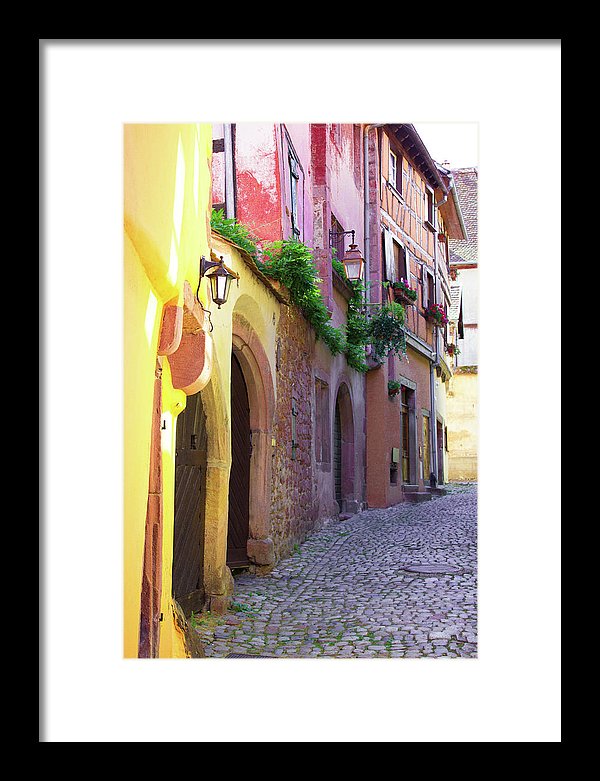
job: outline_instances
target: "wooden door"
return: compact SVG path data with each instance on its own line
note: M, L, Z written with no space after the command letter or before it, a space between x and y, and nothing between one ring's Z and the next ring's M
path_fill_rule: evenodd
M431 470L430 463L430 436L429 417L424 414L422 418L423 422L423 440L422 444L423 458L423 480L425 484L430 484L430 476Z
M229 484L229 502L227 552L227 563L230 568L247 566L249 562L247 555L247 543L249 535L249 498L251 443L250 414L247 389L242 370L237 358L232 352L231 365L231 437L232 461Z
M335 498L339 505L341 512L342 506L342 447L341 424L341 417L338 403L336 402L334 422L333 439L333 462Z
M443 425L437 420L437 448L438 486L444 483L444 462L443 458L444 454L443 431Z
M206 480L206 459L207 443L206 420L199 393L188 397L186 409L178 416L176 435L174 542L173 553L173 596L179 603L186 617L203 608L204 597L203 576L204 542L204 511Z
M401 466L402 482L407 485L410 481L410 448L409 425L409 409L407 401L407 392L404 385L401 390Z

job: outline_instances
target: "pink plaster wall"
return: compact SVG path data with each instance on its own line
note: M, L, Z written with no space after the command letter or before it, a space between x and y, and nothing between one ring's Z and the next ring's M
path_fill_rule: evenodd
M278 157L276 128L273 124L253 123L243 123L235 125L235 155L237 199L236 204L236 215L238 220L249 228L251 232L263 241L274 241L282 238L282 219L280 189L280 169Z

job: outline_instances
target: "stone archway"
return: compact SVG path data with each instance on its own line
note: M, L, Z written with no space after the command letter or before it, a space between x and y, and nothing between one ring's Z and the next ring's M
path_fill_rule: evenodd
M334 409L334 420L338 419L339 433L339 472L338 501L342 513L357 511L358 506L355 489L355 439L353 405L348 385L343 380L338 387ZM336 477L334 469L334 482ZM334 492L336 488L334 483Z
M270 520L269 516L271 492L272 426L275 404L273 383L271 369L264 349L256 333L246 319L239 313L233 313L232 351L242 371L246 385L250 412L251 453L250 460L249 517L249 535L247 550L249 560L260 566L267 566L274 563L274 548L270 533Z

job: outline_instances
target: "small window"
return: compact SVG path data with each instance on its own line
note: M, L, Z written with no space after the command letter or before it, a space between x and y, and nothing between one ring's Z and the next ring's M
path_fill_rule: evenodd
M389 164L388 181L393 187L397 189L397 156L390 150L389 157Z
M436 296L435 298L434 277L429 271L427 274L428 294L429 303L434 305Z
M342 226L332 212L331 217L330 245L333 251L332 255L335 259L341 262L345 251L345 240L344 231Z
M398 194L402 195L402 158L394 152L390 150L389 154L388 177L388 183L394 187Z
M427 187L424 195L425 201L425 209L424 218L426 222L433 230L435 227L434 218L434 195L433 190Z
M426 308L435 303L436 298L435 295L435 291L434 276L424 263L421 267L422 304L423 308Z
M409 280L408 272L407 253L405 247L397 242L394 242L394 250L396 273L396 280L404 279L408 284Z

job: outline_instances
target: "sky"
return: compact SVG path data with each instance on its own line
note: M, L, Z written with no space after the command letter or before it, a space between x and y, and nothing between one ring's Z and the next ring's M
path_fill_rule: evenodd
M478 122L443 122L412 122L434 160L443 165L447 163L447 167L456 168L478 166L478 148L479 126Z

